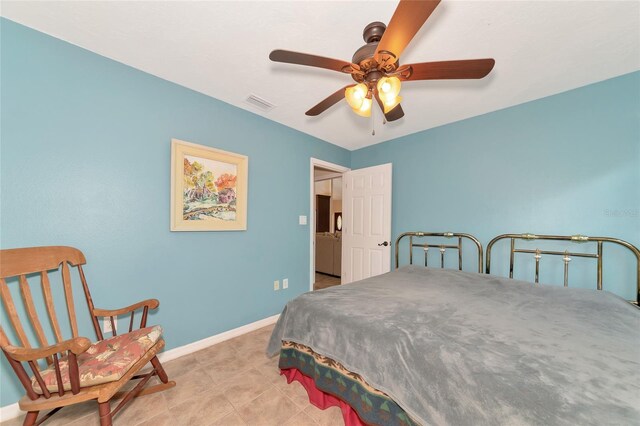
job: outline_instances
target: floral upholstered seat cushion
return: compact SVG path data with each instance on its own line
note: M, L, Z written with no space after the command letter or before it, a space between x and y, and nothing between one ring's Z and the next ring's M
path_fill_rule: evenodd
M160 338L162 334L162 328L158 326L152 326L102 340L91 345L88 350L77 357L80 377L80 387L87 387L119 380ZM54 365L50 365L40 373L48 390L52 392L58 392L58 387ZM71 390L67 357L65 356L59 362L63 384L65 390ZM33 376L31 380L34 389L37 393L42 393L41 387Z

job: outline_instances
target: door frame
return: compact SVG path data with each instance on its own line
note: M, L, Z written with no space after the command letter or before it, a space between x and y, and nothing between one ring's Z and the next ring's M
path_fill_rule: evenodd
M344 173L351 170L350 168L311 157L310 160L310 198L309 219L308 223L309 229L309 251L310 265L309 286L309 290L313 292L313 286L315 279L315 252L314 248L315 238L315 211L314 207L315 195L315 182L314 171L315 167L319 167L333 171L340 174Z

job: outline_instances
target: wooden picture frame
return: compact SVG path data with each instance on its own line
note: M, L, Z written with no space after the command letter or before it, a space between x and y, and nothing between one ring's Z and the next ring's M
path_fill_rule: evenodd
M233 231L246 230L247 208L248 156L246 156L184 141L171 139L171 231Z

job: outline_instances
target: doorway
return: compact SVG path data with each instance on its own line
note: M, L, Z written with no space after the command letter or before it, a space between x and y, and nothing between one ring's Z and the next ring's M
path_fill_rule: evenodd
M317 159L311 158L310 167L310 218L309 222L310 236L310 290L326 288L341 283L342 240L341 236L342 218L342 174L350 169L349 168Z
M316 225L316 234L321 233L331 233L331 212L333 205L334 198L332 194L336 181L341 180L341 178L334 178L332 179L328 179L324 181L316 181L316 195L315 193L316 201L315 217ZM318 186L326 182L329 184L329 195L320 194ZM324 170L316 168L315 171L316 175ZM341 212L341 205L337 211Z

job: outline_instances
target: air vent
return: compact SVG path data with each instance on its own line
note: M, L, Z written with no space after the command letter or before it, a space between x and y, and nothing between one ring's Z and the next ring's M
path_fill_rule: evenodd
M252 94L244 101L266 112L269 111L275 107L275 105L268 101L256 95Z

